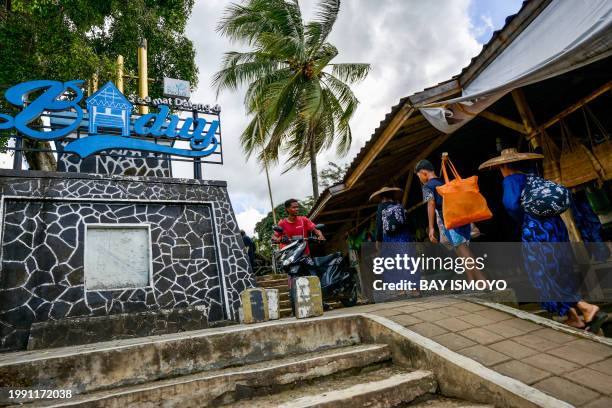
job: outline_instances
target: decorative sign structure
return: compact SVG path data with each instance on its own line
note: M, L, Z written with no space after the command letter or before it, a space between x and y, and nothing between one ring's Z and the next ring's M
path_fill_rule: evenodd
M190 83L187 81L172 78L164 77L163 84L163 91L164 95L168 96L184 98L190 98Z
M65 82L46 80L38 80L18 84L8 89L5 94L6 101L21 108L20 112L13 117L7 114L0 114L0 129L15 129L27 138L43 141L55 141L63 139L68 141L63 152L75 154L82 158L101 152L113 149L122 149L166 154L191 158L202 158L215 153L220 147L220 132L219 107L192 103L178 98L167 98L139 100L130 100L121 93L112 82L108 82L85 101L87 112L80 106L83 96L81 88L84 81L76 80ZM70 112L72 116L65 126L45 131L29 125L43 116L46 111L57 115ZM143 102L157 107L160 112L147 114L137 117L132 121L131 114L134 108L134 103L143 104ZM89 136L73 139L68 136L78 129L83 120L88 120ZM176 109L194 111L193 117L182 118L170 112L171 106ZM189 148L176 148L173 142L178 140L189 141ZM210 120L198 116L197 112L216 115L216 119ZM27 102L31 94L38 95L32 101ZM166 143L158 143L159 139L164 139Z

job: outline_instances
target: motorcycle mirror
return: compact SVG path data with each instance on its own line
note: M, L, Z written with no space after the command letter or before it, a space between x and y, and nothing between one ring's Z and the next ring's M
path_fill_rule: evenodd
M282 234L284 232L282 228L278 226L273 226L272 229L276 232L280 234Z
M325 224L316 224L315 227L316 229L320 230L325 228Z

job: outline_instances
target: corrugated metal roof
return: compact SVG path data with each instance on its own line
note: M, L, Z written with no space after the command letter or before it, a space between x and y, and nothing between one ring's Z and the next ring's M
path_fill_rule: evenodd
M406 103L410 104L412 100L418 99L419 95L442 86L454 80L459 80L462 86L474 78L468 78L464 81L460 80L477 64L486 66L486 57L493 58L500 47L507 43L512 34L517 34L513 28L512 33L505 33L515 19L520 15L527 10L527 6L532 6L530 13L533 12L533 6L537 8L539 13L551 0L524 0L518 13L506 17L504 27L493 32L491 37L487 43L483 46L479 54L472 58L469 64L462 69L460 73L447 80L430 87L425 88L421 91L405 97L401 98L397 104L393 106L389 112L374 131L371 137L360 150L351 162L343 179L343 184L360 162L370 148L375 142L395 115ZM329 189L328 187L313 205L313 210L321 204ZM493 50L492 56L485 55Z

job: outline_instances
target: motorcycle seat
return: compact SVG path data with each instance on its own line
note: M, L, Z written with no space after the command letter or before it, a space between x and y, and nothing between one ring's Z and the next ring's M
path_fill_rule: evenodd
M329 255L318 257L313 258L314 262L316 266L323 266L327 264L331 261L339 256L339 253L334 253Z

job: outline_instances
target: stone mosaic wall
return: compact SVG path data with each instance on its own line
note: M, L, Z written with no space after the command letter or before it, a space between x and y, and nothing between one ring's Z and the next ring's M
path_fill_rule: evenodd
M77 156L72 154L58 154L57 169L58 172L90 173L94 174L115 175L157 177L172 177L171 164L169 160L163 160L163 155L156 155L152 153L122 150L110 150L107 154L114 155L126 155L135 156L130 158L122 157L100 156L92 156L85 159L81 159ZM64 142L59 141L55 142L57 150L61 151Z
M239 292L255 284L245 256L238 228L224 182L91 175L62 173L18 172L0 169L0 186L2 190L2 235L0 283L0 348L25 348L31 323L80 316L96 316L198 306L204 306L209 321L238 318ZM151 225L153 268L153 287L127 290L95 291L86 290L83 277L84 232L86 223L147 223ZM229 305L229 316L226 316L226 301Z

